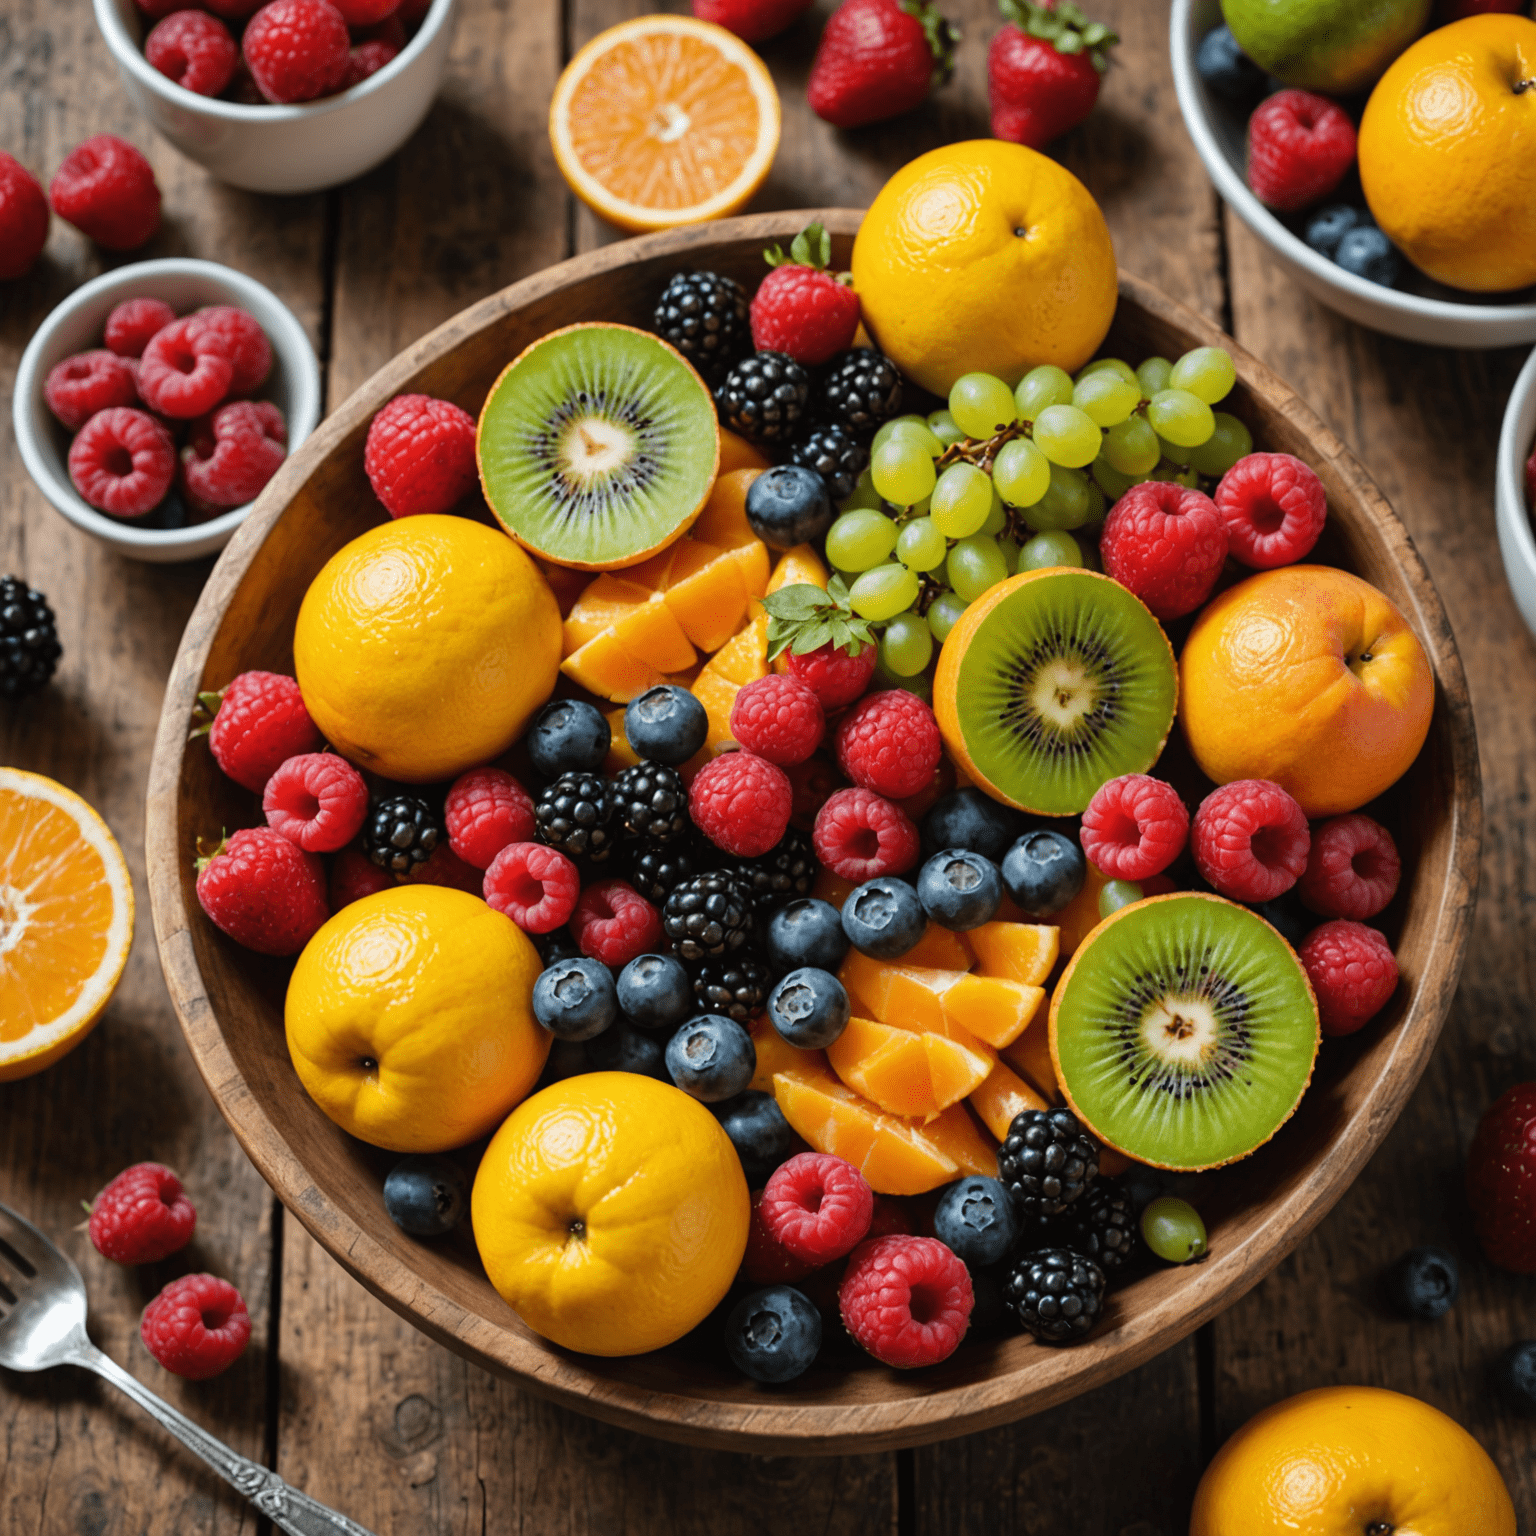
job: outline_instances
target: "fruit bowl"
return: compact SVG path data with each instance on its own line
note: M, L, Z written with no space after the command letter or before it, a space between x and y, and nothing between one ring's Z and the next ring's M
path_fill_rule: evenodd
M1211 1258L1195 1268L1154 1272L1111 1295L1102 1327L1073 1349L1053 1350L1024 1337L968 1344L940 1366L908 1374L834 1353L792 1384L772 1391L751 1384L689 1339L653 1355L602 1360L557 1349L528 1331L487 1282L464 1230L437 1246L414 1243L388 1220L380 1188L391 1158L343 1135L299 1087L283 1041L284 967L229 945L200 915L191 853L198 834L251 819L248 801L186 737L196 694L249 667L291 670L294 620L306 586L333 553L380 517L363 470L363 444L372 413L399 391L426 391L476 411L504 365L536 337L580 319L645 324L663 283L679 267L706 266L747 281L759 270L764 244L788 241L812 216L803 211L727 220L627 241L545 270L468 309L388 364L341 407L279 472L214 571L184 636L168 687L150 780L147 842L154 922L168 986L199 1069L243 1147L295 1216L372 1292L440 1343L535 1392L615 1424L688 1443L762 1453L843 1453L926 1443L1035 1413L1124 1372L1178 1341L1252 1287L1295 1247L1341 1195L1386 1134L1425 1067L1455 989L1470 925L1482 827L1477 752L1465 681L1443 608L1404 528L1351 455L1292 391L1204 319L1126 274L1108 346L1124 355L1178 355L1194 346L1225 345L1237 363L1234 405L1262 446L1303 457L1323 479L1332 513L1319 557L1350 568L1385 591L1409 618L1434 667L1437 699L1427 746L1399 788L1404 882L1385 917L1405 980L1389 1008L1359 1035L1327 1044L1312 1089L1283 1131L1253 1158L1205 1178L1201 1208L1211 1230ZM820 215L834 236L834 258L845 267L861 213L837 209Z
M1171 59L1179 106L1191 139L1220 195L1291 276L1319 301L1361 325L1408 340L1460 348L1492 348L1536 341L1536 290L1484 297L1448 288L1426 279L1405 262L1404 288L1389 288L1348 272L1310 247L1250 191L1246 179L1246 119L1242 112L1209 93L1194 64L1203 35L1223 21L1220 0L1174 0L1170 26Z
M1536 352L1521 369L1505 411L1497 453L1496 516L1499 545L1508 583L1525 624L1536 636L1536 541L1527 504L1525 468L1536 434Z

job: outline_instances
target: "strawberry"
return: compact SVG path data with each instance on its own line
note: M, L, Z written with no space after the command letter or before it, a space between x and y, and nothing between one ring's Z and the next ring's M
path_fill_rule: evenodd
M834 572L825 591L807 582L788 585L762 599L769 616L768 655L770 662L786 651L788 672L811 689L826 710L841 708L865 692L874 670L877 648L869 623L853 612L846 582Z
M724 27L746 42L755 43L771 38L785 30L809 8L811 0L692 0L692 12L695 17Z
M1101 77L1108 65L1108 48L1118 41L1117 35L1099 23L1090 23L1073 0L1051 5L1028 0L1001 0L1000 8L1007 24L995 36L987 53L992 132L995 137L1039 149L1086 119L1098 98Z
M784 352L804 366L817 366L851 345L860 319L859 299L851 287L851 274L830 272L831 240L823 226L815 221L795 237L788 257L777 244L764 252L764 259L773 270L760 285L750 307L751 334L756 350Z
M920 105L937 75L940 85L949 78L959 28L939 15L930 0L846 0L826 24L813 64L807 87L808 104L821 117L838 128L850 128L892 117Z
M1485 1113L1472 1144L1467 1163L1467 1188L1476 1231L1488 1258L1499 1266L1520 1273L1536 1273L1536 1081L1509 1088Z

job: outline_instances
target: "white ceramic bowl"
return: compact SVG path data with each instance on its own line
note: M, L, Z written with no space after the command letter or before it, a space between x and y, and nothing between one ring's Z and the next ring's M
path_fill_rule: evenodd
M1220 0L1173 0L1170 34L1171 59L1178 101L1189 134L1221 196L1270 251L1278 262L1319 301L1360 324L1407 340L1461 348L1489 348L1536 342L1536 289L1485 298L1437 285L1406 265L1405 288L1388 288L1346 272L1313 249L1255 197L1246 184L1246 120L1241 112L1208 91L1194 64L1202 36L1222 21Z
M257 396L280 407L287 423L289 453L293 453L317 425L322 404L319 363L302 326L289 309L264 285L224 265L178 257L118 267L82 285L47 316L27 345L18 368L12 402L13 427L24 464L41 491L65 518L125 556L159 564L202 557L222 549L255 503L233 509L216 518L177 529L144 528L95 510L77 493L68 475L67 460L70 437L46 405L42 388L52 366L76 353L101 346L105 318L118 303L133 297L160 297L180 314L208 305L225 304L244 309L260 323L273 345L273 371Z
M415 36L397 58L351 90L307 104L253 106L205 97L184 89L153 68L142 53L147 27L133 0L93 0L96 19L131 100L165 138L224 182L253 191L292 194L329 188L364 174L397 150L419 125L435 98L446 66L458 0L435 0Z
M1536 441L1536 352L1532 353L1519 375L1505 411L1497 453L1496 522L1501 555L1510 588L1527 627L1536 635L1536 540L1526 499L1524 466Z

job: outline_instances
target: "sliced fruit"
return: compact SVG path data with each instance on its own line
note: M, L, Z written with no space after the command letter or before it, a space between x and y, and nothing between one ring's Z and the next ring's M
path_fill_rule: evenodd
M751 595L743 576L742 566L730 552L713 543L687 538L673 545L661 584L665 603L677 619L688 638L702 650L712 653L728 642L744 618Z
M995 921L966 932L966 939L975 952L978 972L983 975L1006 978L1031 986L1042 986L1056 962L1061 932L1055 926Z
M566 617L585 589L589 580L588 573L556 565L549 561L540 559L535 561L556 598L562 619Z
M922 937L915 946L900 957L899 963L908 966L963 971L968 969L975 963L975 956L967 943L969 936L946 929L935 923L929 922Z
M777 1072L795 1070L805 1073L825 1073L829 1069L824 1051L800 1049L785 1041L764 1015L760 1015L749 1024L749 1030L756 1052L756 1068L750 1087L757 1091L773 1092L773 1078Z
M942 1007L947 1020L968 1030L983 1042L996 1048L1008 1047L1023 1034L1040 1009L1045 997L1044 989L1004 978L962 975L942 994Z
M1067 958L1074 954L1087 936L1100 923L1099 898L1109 879L1090 862L1083 887L1067 907L1054 916L1059 926L1059 957Z
M721 426L719 430L720 446L720 458L718 474L722 476L738 469L766 470L771 467L771 461L749 440Z
M767 675L767 619L766 615L750 623L721 647L701 671L691 690L704 706L709 720L709 730L704 751L714 755L734 741L730 731L730 716L736 695L745 684Z
M1050 1049L1049 1030L1049 1001L1043 998L1038 1014L1015 1041L1001 1051L1002 1057L1047 1099L1060 1100L1061 1094Z
M623 702L633 699L649 688L665 680L665 674L622 646L611 631L603 631L574 652L561 663L561 671L573 681L598 697Z
M812 895L818 899L826 901L840 911L847 897L856 887L856 883L837 875L830 869L823 865L818 871L812 887Z
M676 615L661 594L648 594L647 598L615 621L611 629L612 638L619 646L664 674L680 672L695 664L697 655ZM603 576L598 581L617 581L621 578Z
M968 1101L992 1134L1001 1142L1006 1139L1013 1117L1026 1110L1042 1110L1049 1107L1046 1101L1004 1063L999 1061L989 1076L969 1097Z
M882 1109L904 1117L928 1119L967 1096L991 1072L992 1059L940 1034L917 1032L853 1016L839 1039L826 1049L827 1059L843 1082Z
M744 586L754 603L764 595L770 576L770 551L752 529L745 515L745 502L748 489L761 471L756 469L740 469L719 475L709 498L692 531L692 536L725 550L738 565Z
M625 577L605 574L589 580L580 573L572 573L585 583L579 595L564 617L562 629L563 655L568 656L587 642L630 616L655 595L651 589Z
M996 1147L977 1123L965 1104L955 1104L923 1125L923 1136L957 1164L962 1174L998 1177L998 1165Z

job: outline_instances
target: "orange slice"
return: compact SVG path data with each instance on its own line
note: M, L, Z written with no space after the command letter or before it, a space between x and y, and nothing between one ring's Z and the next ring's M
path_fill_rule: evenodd
M14 769L0 767L0 1082L33 1075L67 1053L84 1038L106 1007L124 969L132 938L135 906L128 869L116 841L102 819L77 795L48 778Z
M1051 1106L1003 1062L998 1062L989 1076L969 1097L970 1105L999 1142L1006 1140L1012 1120L1018 1114L1026 1110L1043 1110Z
M779 98L766 67L752 50L724 28L686 16L648 15L614 26L597 35L573 57L558 80L550 106L549 130L556 161L572 190L599 214L628 231L648 231L728 216L747 203L768 174L780 139Z

